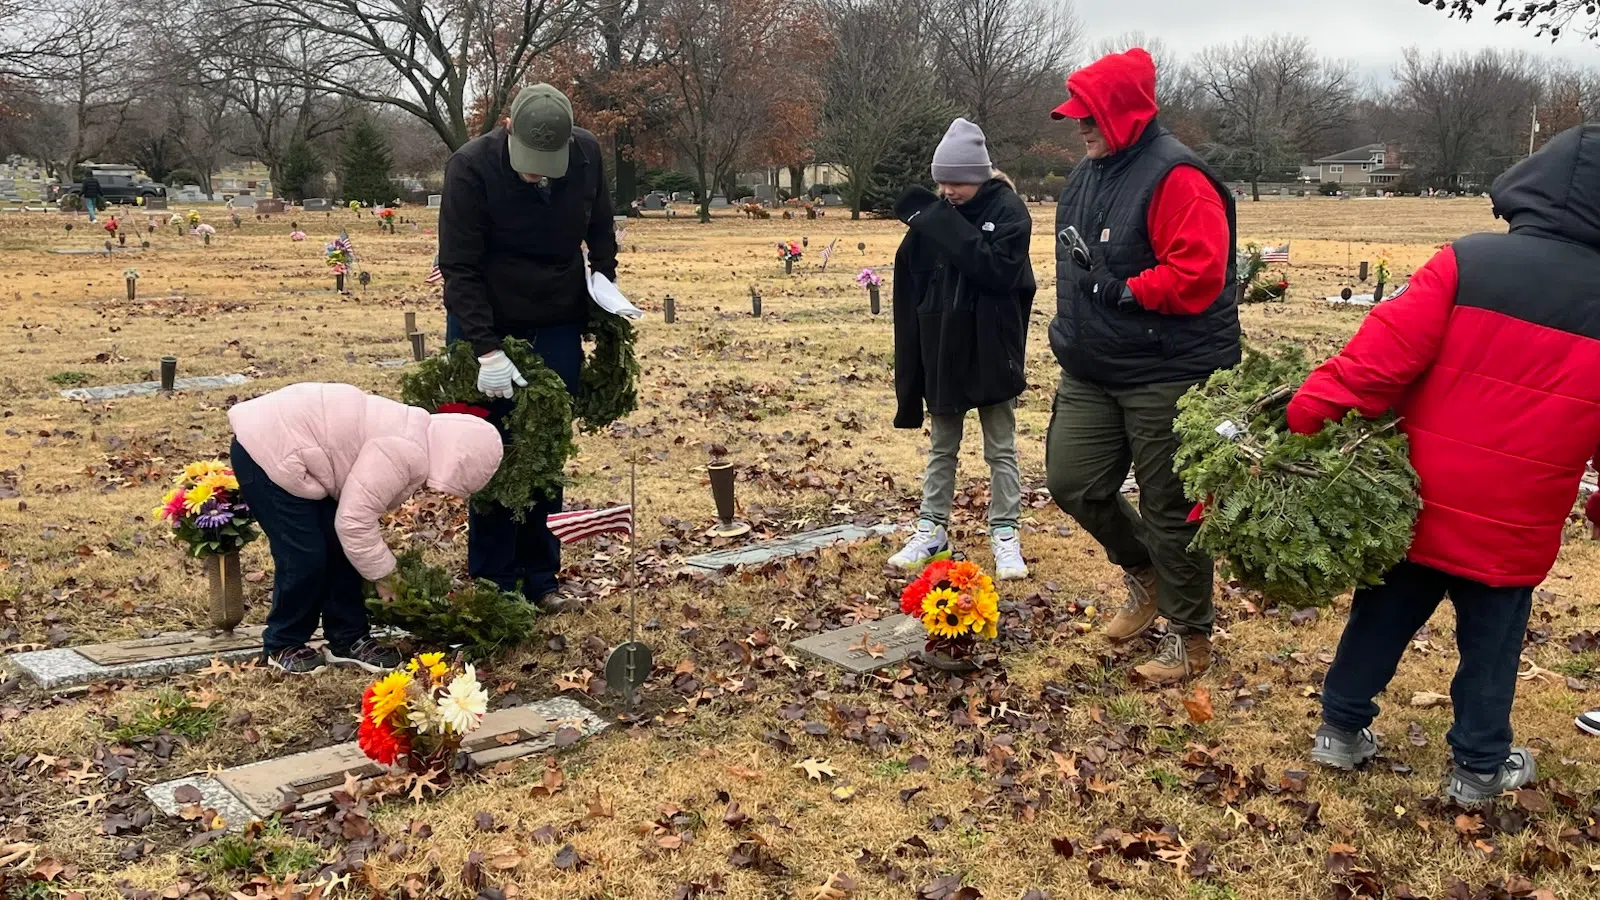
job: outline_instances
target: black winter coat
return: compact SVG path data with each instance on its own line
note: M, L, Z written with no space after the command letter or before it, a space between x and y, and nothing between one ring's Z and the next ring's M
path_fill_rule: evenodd
M585 324L590 312L584 251L593 270L616 280L617 255L611 201L599 142L589 131L574 127L567 174L543 186L525 182L510 166L505 128L499 127L465 144L447 161L439 228L439 266L444 279L444 304L479 355L500 348L500 336L521 328Z
M1029 254L1032 220L1025 205L1006 180L990 179L971 200L959 207L940 201L913 218L895 258L893 300L897 410L894 422L896 428L921 428L924 414L953 415L1014 399L1026 388L1025 359L1026 333L1036 290Z

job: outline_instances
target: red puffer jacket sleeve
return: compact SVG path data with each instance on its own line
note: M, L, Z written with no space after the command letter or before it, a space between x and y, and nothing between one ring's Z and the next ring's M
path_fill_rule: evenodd
M1351 408L1365 416L1376 417L1394 406L1406 390L1436 360L1455 302L1458 274L1454 251L1447 246L1414 274L1405 289L1376 306L1344 349L1313 371L1291 401L1288 410L1288 425L1295 433L1310 434L1319 431L1327 420L1340 420Z

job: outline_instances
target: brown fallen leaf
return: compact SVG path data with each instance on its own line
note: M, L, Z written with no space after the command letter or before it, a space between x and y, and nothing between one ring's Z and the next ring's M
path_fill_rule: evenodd
M1430 691L1420 691L1414 693L1409 704L1413 707L1420 708L1435 708L1450 705L1450 696Z
M612 818L615 814L614 802L607 799L597 789L595 794L589 799L587 815L590 819L605 818Z
M1202 724L1211 720L1214 716L1214 710L1209 692L1204 686L1197 686L1190 698L1183 699L1183 705L1191 722L1195 724Z
M825 883L817 888L810 900L845 900L856 887L856 882L845 873L840 871L832 874Z

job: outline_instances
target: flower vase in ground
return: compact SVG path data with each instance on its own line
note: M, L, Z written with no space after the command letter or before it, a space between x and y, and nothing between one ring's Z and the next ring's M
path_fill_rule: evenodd
M918 617L930 637L920 657L924 663L938 670L955 673L972 671L979 667L974 657L979 641L993 640L998 634L998 596L992 578L973 562L965 561L955 562L946 557L934 559L920 576L902 591L901 612Z
M223 554L206 556L205 561L210 587L210 612L212 628L223 634L232 634L236 626L242 622L244 616L242 578L239 552L235 550Z
M415 776L429 775L431 784L441 787L449 783L454 760L465 738L480 726L489 699L472 666L445 661L443 653L426 653L416 656L403 667L372 682L364 692L357 735L359 749L375 762L408 771Z
M870 267L864 267L856 277L856 283L867 288L869 295L869 304L871 313L876 316L880 311L880 293L881 277Z
M221 460L208 460L187 465L153 513L154 518L167 524L173 537L185 545L187 554L205 560L211 594L210 613L214 632L230 634L243 618L243 591L239 550L259 535L249 510L239 494L239 485L230 467Z

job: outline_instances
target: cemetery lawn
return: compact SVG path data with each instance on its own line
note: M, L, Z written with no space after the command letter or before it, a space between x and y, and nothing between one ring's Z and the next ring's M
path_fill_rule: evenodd
M853 279L862 265L889 266L902 229L894 222L651 219L628 225L619 284L648 314L639 327L641 408L612 432L581 436L566 499L577 508L628 502L629 455L638 454L639 556L614 539L567 548L579 611L537 621L534 641L483 670L497 707L564 694L600 713L613 727L557 754L503 764L418 803L403 799L222 838L203 821L165 817L144 798L144 785L350 740L364 679L344 671L291 680L250 665L47 694L11 675L0 694L0 898L84 897L963 898L1144 898L1465 897L1498 880L1505 896L1590 897L1600 869L1600 744L1573 729L1573 715L1600 702L1600 548L1569 528L1570 540L1536 602L1514 720L1519 741L1535 747L1543 781L1479 817L1442 804L1450 706L1411 704L1417 692L1446 692L1456 658L1448 606L1415 641L1383 702L1381 759L1356 777L1314 770L1304 756L1347 603L1298 617L1218 583L1219 663L1190 690L1138 691L1124 677L1153 643L1110 655L1084 605L1108 615L1123 599L1119 573L1043 492L1043 444L1057 368L1044 342L1054 285L1051 206L1035 206L1034 258L1041 289L1030 333L1030 388L1019 409L1030 581L1005 584L1000 667L960 683L899 667L856 678L787 648L792 640L893 612L903 578L884 571L889 540L698 581L676 574L681 557L709 550L713 508L703 465L717 443L738 463L741 513L761 539L840 522L909 521L919 493L924 435L893 429L889 277L877 319ZM129 244L150 239L149 253L61 256L51 250L100 247L102 229L52 214L0 215L0 611L0 642L8 652L119 639L207 624L204 571L161 538L149 512L183 463L226 453L228 404L296 381L342 381L397 397L400 371L373 363L409 355L401 313L413 310L435 349L445 326L437 288L422 284L435 251L431 213L390 237L366 214L300 215L307 241L290 242L292 214L235 228L211 207L212 247L129 215ZM1317 200L1240 203L1242 239L1293 243L1289 301L1243 310L1252 340L1298 340L1320 359L1354 332L1364 311L1323 303L1383 252L1400 281L1450 238L1494 225L1487 200ZM463 504L425 494L391 518L388 539L459 568L466 554ZM58 398L64 388L153 380L163 354L177 355L180 376L246 373L249 384L201 393L83 403ZM630 598L658 664L632 717L600 678L607 650L627 637ZM954 534L959 546L988 566L981 441L964 447ZM335 296L321 246L347 227L371 286ZM247 623L263 622L273 579L265 541L245 550ZM794 277L784 278L777 241L810 239ZM124 268L138 268L138 300L125 300ZM666 294L677 298L677 325L661 322ZM764 318L750 317L750 285L763 294ZM818 256L832 238L840 242L824 274Z

